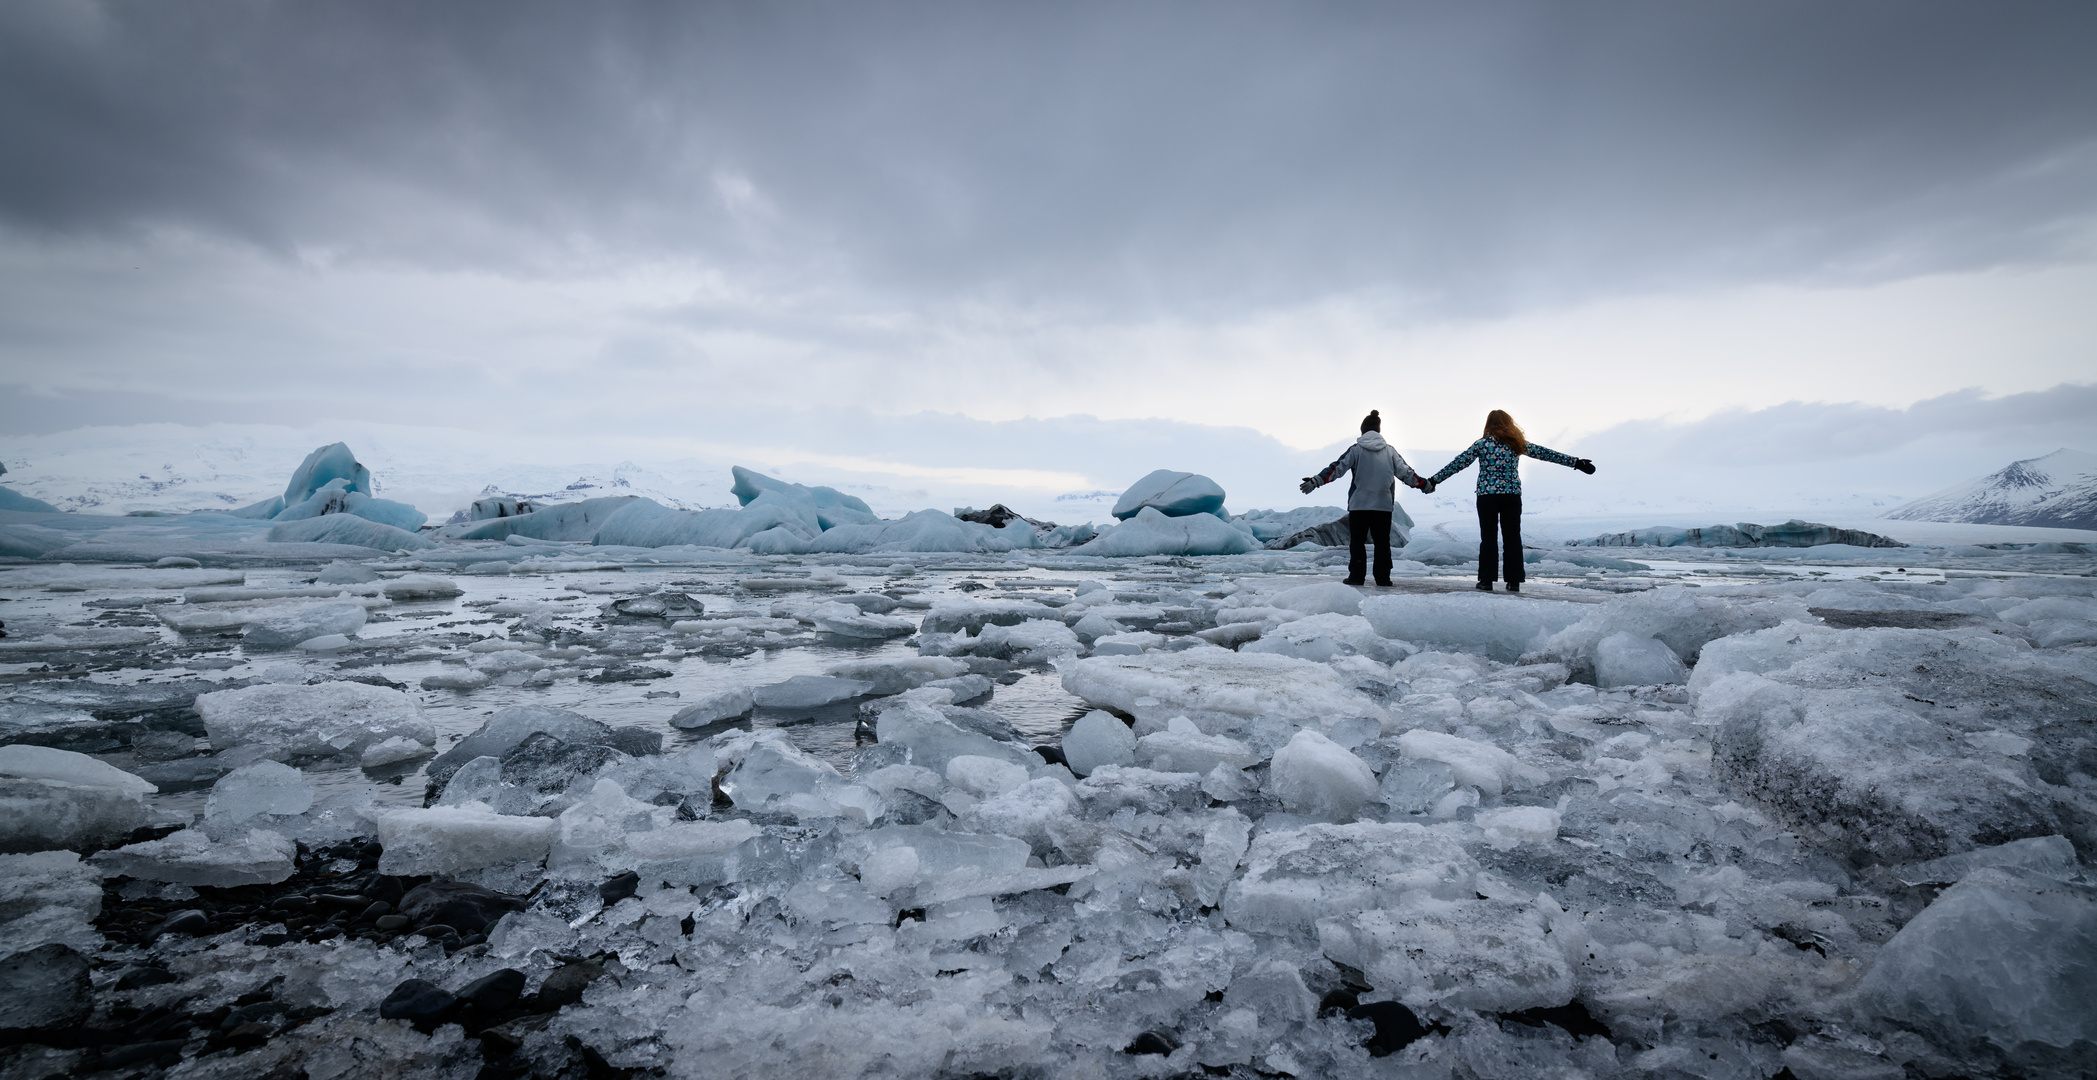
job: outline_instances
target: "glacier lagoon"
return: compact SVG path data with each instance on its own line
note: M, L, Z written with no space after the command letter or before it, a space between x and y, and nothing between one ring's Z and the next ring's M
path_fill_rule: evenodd
M1407 547L1393 589L1338 586L1344 552L1310 549L1201 556L1079 554L1076 549L836 554L447 538L404 552L261 539L256 526L142 518L68 536L71 562L19 555L0 567L0 783L6 790L0 938L11 1059L37 1075L123 1069L182 1075L890 1075L1699 1076L2085 1075L2096 1042L2097 902L2086 867L2097 831L2097 559L2071 545L1884 549L1535 550L1523 595L1473 593L1464 545L1422 539Z

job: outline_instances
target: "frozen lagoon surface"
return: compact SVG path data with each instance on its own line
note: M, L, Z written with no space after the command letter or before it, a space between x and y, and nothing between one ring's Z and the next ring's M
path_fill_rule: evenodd
M403 555L295 544L194 550L194 566L16 560L0 566L0 1015L7 1075L361 1076L909 1076L1700 1077L2090 1076L2097 1057L2097 734L2097 557L2072 549L1957 547L1857 551L1539 550L1522 596L1472 592L1465 553L1417 542L1395 588L1345 591L1334 551L1114 560L1050 554L768 557L706 549L633 548L458 541Z

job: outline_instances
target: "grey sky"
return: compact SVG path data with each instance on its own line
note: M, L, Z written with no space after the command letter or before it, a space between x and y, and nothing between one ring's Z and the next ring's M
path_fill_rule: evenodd
M2097 8L2082 3L1109 4L24 3L0 12L0 376L0 425L47 430L65 417L213 420L352 416L513 431L520 421L737 437L749 424L832 423L897 460L950 452L928 425L881 419L931 410L989 421L1077 414L1255 428L1292 446L1322 445L1369 405L1421 413L1434 443L1471 428L1483 406L1506 401L1560 432L1813 399L1895 407L1968 387L2006 394L2090 379L2096 330L2071 300L2090 284L2097 233Z

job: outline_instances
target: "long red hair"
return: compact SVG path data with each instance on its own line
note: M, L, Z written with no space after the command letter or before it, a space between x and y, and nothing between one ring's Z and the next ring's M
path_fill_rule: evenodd
M1518 454L1525 453L1527 444L1523 431L1505 410L1496 409L1489 412L1485 422L1483 434L1503 444Z

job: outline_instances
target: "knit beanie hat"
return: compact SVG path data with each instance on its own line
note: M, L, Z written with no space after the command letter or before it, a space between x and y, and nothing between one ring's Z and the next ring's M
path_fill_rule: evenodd
M1380 431L1380 418L1379 411L1373 409L1361 422L1360 430L1365 433L1371 431Z

